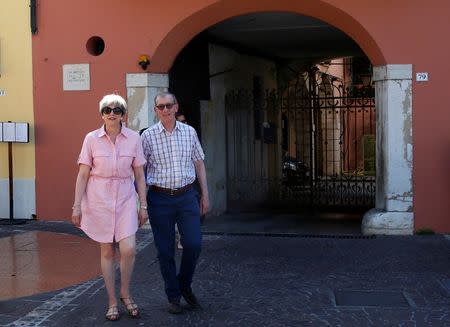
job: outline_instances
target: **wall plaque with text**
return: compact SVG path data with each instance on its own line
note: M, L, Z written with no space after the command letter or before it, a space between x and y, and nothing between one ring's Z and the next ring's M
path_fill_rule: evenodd
M63 91L69 91L90 90L90 73L89 64L67 64L63 66Z

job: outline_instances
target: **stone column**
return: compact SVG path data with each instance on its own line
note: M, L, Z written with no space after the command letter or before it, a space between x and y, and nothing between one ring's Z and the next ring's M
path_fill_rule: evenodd
M128 127L136 131L150 126L157 122L157 118L154 111L154 98L158 92L167 91L169 86L168 74L132 73L133 74L127 74L126 81L128 104Z
M399 234L408 235L413 233L413 191L412 168L413 147L412 138L412 65L397 65L374 66L373 77L376 89L376 122L377 126L376 135L376 207L365 214L362 223L362 233L367 234Z

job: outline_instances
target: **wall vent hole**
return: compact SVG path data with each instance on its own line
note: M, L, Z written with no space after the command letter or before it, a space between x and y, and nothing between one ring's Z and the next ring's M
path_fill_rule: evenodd
M94 37L89 38L86 44L86 48L89 54L93 55L94 56L98 56L102 54L105 48L105 43L103 39L101 37L97 36L92 36Z

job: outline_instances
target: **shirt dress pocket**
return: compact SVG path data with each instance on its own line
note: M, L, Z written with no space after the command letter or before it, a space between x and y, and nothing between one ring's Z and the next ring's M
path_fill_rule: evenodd
M119 155L118 160L119 175L122 176L127 176L129 172L132 168L132 163L135 157L135 153L134 151L126 150L122 150Z
M108 152L103 150L95 150L92 155L93 159L93 166L95 166L95 168L99 176L105 177L109 177L111 174L112 167L111 166L112 162L111 161L111 153Z

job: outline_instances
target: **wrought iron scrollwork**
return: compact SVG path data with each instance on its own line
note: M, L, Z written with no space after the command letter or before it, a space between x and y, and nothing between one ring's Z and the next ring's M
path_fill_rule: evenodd
M375 199L375 109L374 90L372 86L346 85L338 78L313 70L300 75L298 79L284 87L255 94L247 90L231 90L226 96L227 142L236 142L228 146L228 198L237 201L269 200L291 203L295 206L305 205L322 206L373 206ZM271 124L279 128L274 143L264 143L264 128L270 128ZM250 167L240 169L250 163ZM260 136L258 129L263 130Z

